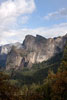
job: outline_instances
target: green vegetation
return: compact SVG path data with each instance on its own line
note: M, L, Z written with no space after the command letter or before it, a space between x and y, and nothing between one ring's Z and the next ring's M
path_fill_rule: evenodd
M64 50L63 58L60 66L59 71L61 71L61 72L65 70L67 71L67 43L66 46Z
M10 84L9 81L9 76L4 74L0 72L0 100L21 100L21 96L19 95L20 91L19 93L19 88L17 88L17 87Z

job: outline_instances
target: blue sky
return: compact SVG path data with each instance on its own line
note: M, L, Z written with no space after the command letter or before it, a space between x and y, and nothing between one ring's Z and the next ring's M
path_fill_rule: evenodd
M66 8L67 10L67 0L36 0L35 2L37 9L36 7L36 12L35 10L33 14L32 14L30 19L28 23L28 27L37 28L38 27L51 26L55 24L59 24L62 23L67 22L67 17L65 18L59 18L58 20L56 19L45 20L44 17L44 16L48 15L48 13L56 12L57 11L63 8Z
M43 36L48 38L52 37L61 36L67 33L67 0L0 0L0 42L1 40L0 45L10 43L18 42L22 42L24 39L26 35L30 34L36 36L34 35L39 34Z

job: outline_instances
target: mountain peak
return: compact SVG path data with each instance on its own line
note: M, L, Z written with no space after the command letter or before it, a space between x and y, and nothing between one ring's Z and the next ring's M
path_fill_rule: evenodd
M46 38L42 36L37 34L36 37L37 38L46 39Z

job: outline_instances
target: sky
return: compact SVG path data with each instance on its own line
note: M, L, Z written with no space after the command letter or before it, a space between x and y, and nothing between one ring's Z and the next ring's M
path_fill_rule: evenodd
M47 38L57 37L58 36L62 36L66 34L67 32L67 0L0 0L0 45L8 44L11 43L20 42L22 43L26 35L31 35L36 36L36 34L42 35L43 36Z

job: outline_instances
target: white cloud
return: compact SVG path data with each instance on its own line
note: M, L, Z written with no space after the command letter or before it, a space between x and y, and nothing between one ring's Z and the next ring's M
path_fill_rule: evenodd
M31 16L22 16L20 20L19 19L19 23L24 24L26 24L28 21L30 17Z
M49 13L47 16L44 16L44 19L48 20L51 19L58 19L63 18L67 18L67 8L63 8L61 9L60 9L57 11Z
M17 33L16 28L18 27L18 23L16 22L20 21L22 25L23 24L24 24L29 20L29 16L32 12L33 14L33 12L36 8L34 0L3 0L0 4L0 44L5 44L10 42L14 42L16 40L10 38L14 36L18 34ZM12 29L15 28L15 30Z
M8 0L3 2L2 2L0 6L0 24L3 23L3 24L8 23L9 24L15 21L16 21L17 17L25 14L30 14L34 11L36 7L35 6L34 0Z
M67 32L67 23L62 23L62 24L51 26L53 27L44 27L33 29L24 29L12 30L8 30L7 32L7 29L5 33L3 30L0 38L0 45L3 44L10 43L19 42L23 42L24 39L26 35L31 34L29 35L34 35L35 36L37 34L41 35L47 38L53 37L62 36L66 34ZM9 33L10 33L10 34L9 35Z

